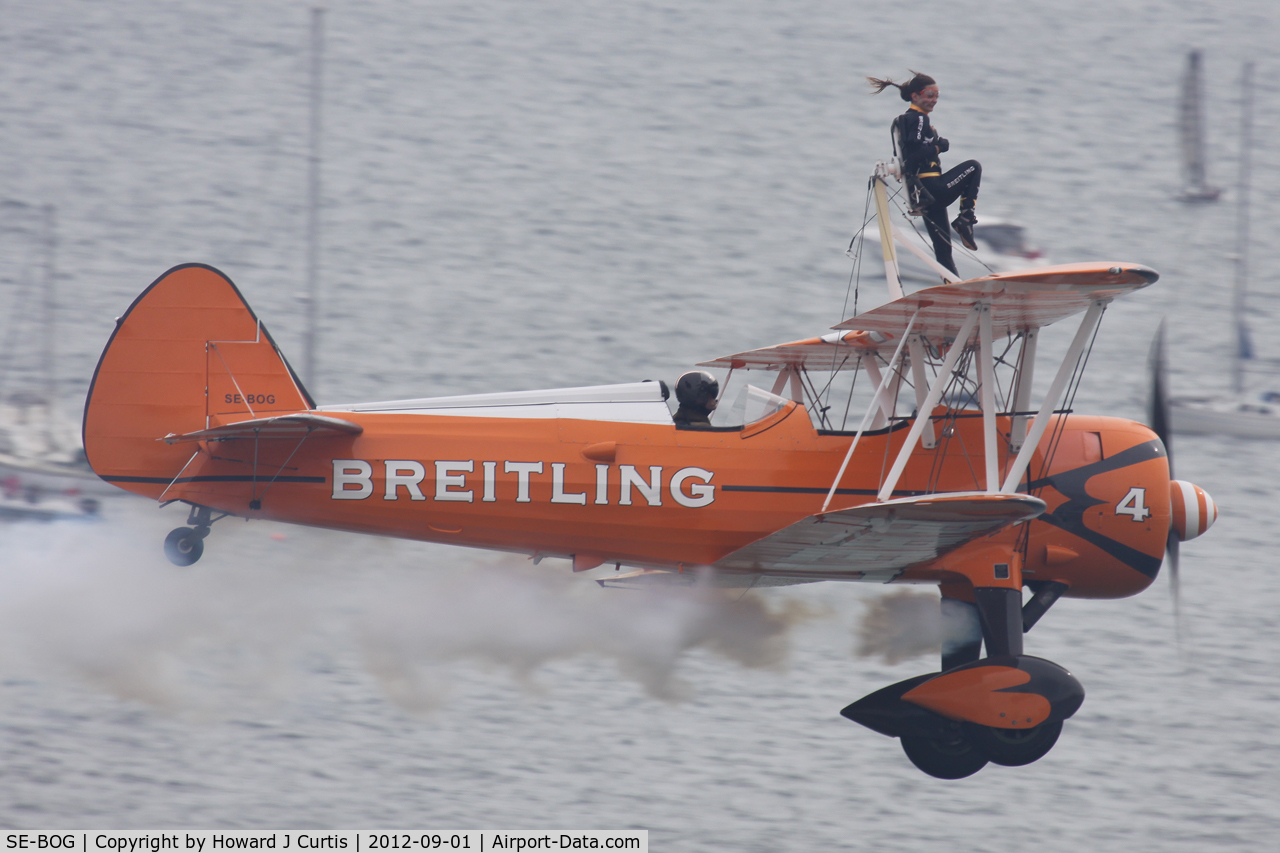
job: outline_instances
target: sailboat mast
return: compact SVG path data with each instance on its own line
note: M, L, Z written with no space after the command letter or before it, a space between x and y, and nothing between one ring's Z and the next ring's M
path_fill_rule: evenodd
M1187 64L1182 81L1182 88L1179 106L1179 140L1182 187L1180 197L1182 201L1195 203L1214 201L1220 196L1220 189L1208 185L1205 145L1203 98L1202 54L1198 49L1188 52Z
M1237 341L1232 373L1233 389L1238 395L1244 392L1244 361L1253 357L1251 341L1245 319L1245 294L1247 274L1247 254L1249 239L1249 179L1250 165L1253 62L1246 62L1243 67L1241 91L1242 102L1241 139L1238 180L1235 274L1232 308Z
M56 337L56 250L57 246L56 223L56 207L50 203L42 207L44 222L43 318L43 340L42 353L44 412L46 419L45 426L49 447L54 447L56 438L53 434L57 396L56 357L55 345Z
M1201 52L1193 49L1188 55L1187 67L1184 75L1180 122L1184 191L1189 193L1201 190L1205 187L1205 170L1203 158L1203 136L1201 108L1202 94Z
M316 386L318 291L318 252L321 194L321 124L323 53L323 8L313 8L311 20L310 108L308 179L307 257L306 328L304 347L304 382L314 394Z

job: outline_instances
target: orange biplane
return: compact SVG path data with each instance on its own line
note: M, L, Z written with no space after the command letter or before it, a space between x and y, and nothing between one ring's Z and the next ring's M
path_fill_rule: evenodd
M214 520L237 516L571 559L576 571L610 564L635 570L601 582L611 587L697 581L723 587L771 586L832 580L937 584L944 606L971 620L976 638L944 648L941 669L880 690L843 709L844 716L900 740L915 765L941 779L966 777L989 762L1021 766L1045 755L1085 696L1079 682L1061 666L1023 653L1023 636L1058 597L1117 598L1139 593L1154 581L1168 547L1204 532L1217 515L1212 499L1195 485L1173 479L1160 435L1132 420L1072 414L1060 407L1078 376L1107 303L1157 280L1153 270L1129 263L1072 264L952 282L904 295L897 281L881 175L875 182L892 301L839 324L832 334L719 358L703 366L777 373L771 392L747 384L716 425L675 425L661 382L316 406L232 281L208 265L175 266L146 289L119 320L98 364L85 406L84 443L91 466L105 481L161 502L189 504L189 524L170 533L165 550L181 566L198 560ZM1083 318L1043 400L1031 408L1038 329L1079 313ZM813 376L866 377L870 400L860 426L832 422Z

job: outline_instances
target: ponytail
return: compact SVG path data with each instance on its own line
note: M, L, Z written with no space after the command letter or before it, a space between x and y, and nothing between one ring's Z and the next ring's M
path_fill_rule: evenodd
M912 95L932 85L936 85L934 78L911 70L913 76L906 84L898 84L889 79L881 79L868 76L867 80L872 88L872 94L878 94L888 87L893 86L897 88L903 101L910 101Z

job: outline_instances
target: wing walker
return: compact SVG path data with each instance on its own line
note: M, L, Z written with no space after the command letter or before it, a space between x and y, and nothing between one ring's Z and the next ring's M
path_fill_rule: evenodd
M896 274L896 243L908 244L889 216L888 164L871 179L891 301L837 324L829 334L716 358L701 366L725 371L724 398L734 377L766 376L765 387L742 382L734 405L721 405L712 424L674 424L662 382L317 406L232 281L212 267L190 263L170 269L144 291L119 320L98 364L87 398L83 430L87 458L101 479L161 503L189 506L188 524L168 534L165 551L180 566L196 562L217 519L236 516L568 559L576 572L613 564L602 585L622 587L692 583L743 588L830 581L936 584L944 607L975 623L975 639L944 647L939 670L886 687L845 707L845 717L900 740L912 763L936 778L967 777L987 764L1024 765L1045 756L1085 697L1080 682L1062 666L1024 653L1024 636L1060 597L1123 598L1148 588L1177 543L1203 533L1217 516L1213 500L1194 484L1173 479L1162 436L1134 421L1072 412L1070 403L1107 304L1157 281L1155 270L1119 261L1070 264L961 280L932 261L944 283L906 295ZM1060 365L1037 365L1040 329L1078 317L1078 325ZM1053 370L1046 395L1032 399L1036 369Z

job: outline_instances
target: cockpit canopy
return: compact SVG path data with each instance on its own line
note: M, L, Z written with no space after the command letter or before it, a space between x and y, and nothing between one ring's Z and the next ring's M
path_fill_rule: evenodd
M747 426L769 417L788 405L791 401L784 397L776 395L750 384L746 384L739 389L731 406L718 408L712 418L712 425L726 427Z

